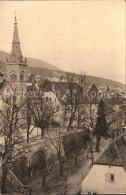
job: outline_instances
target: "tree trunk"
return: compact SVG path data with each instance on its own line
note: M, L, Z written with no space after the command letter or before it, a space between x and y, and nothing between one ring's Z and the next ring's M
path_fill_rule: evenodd
M59 164L60 166L60 177L62 175L63 171L63 164L60 160Z
M66 116L66 106L65 109L63 119L63 126L65 126Z
M2 176L1 189L1 194L6 194L7 193L6 188L7 176L8 170L7 166L8 165L2 164Z
M100 150L99 151L100 144L101 136L98 135L96 139L96 152L98 152L99 154Z
M33 169L30 165L29 167L29 178L32 178L33 173Z
M41 139L43 139L44 134L44 130L42 128L41 130Z
M75 160L75 166L77 166L78 154L75 154L75 158L74 156Z
M42 188L46 187L45 186L45 178L46 177L42 176Z
M67 130L68 132L71 127L73 122L73 117L71 117L67 128Z
M27 143L29 143L29 128L27 131Z

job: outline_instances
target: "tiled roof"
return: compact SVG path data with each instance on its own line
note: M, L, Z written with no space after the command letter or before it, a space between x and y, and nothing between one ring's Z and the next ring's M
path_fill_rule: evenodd
M63 103L63 99L61 99L65 97L63 96L67 96L69 94L70 84L69 82L54 82L49 81L45 82L45 84L44 91L47 92L54 92L61 103ZM83 92L80 100L80 104L84 104L89 102L89 98L85 93L85 96ZM78 89L78 85L75 81L75 83L72 83L73 93L75 89L75 94ZM93 100L94 104L95 102L96 104L97 100L95 97ZM92 89L92 91L94 87L96 91L97 90L95 85L93 85ZM28 86L28 91L31 90L33 90L31 86L29 88ZM38 90L36 87L34 90L38 91ZM87 95L89 93L88 91Z
M69 88L69 82L48 82L45 87L46 92L53 91L53 87L54 87L54 91L57 92L59 92L61 97L63 97L66 93ZM77 89L78 88L78 84L76 83L74 83L74 89Z
M120 155L123 166L125 169L126 171L126 140L125 142L124 138L123 138L116 140L116 144Z
M126 143L124 139L125 138L120 137L122 138L120 138L116 140L111 143L110 144L105 151L101 154L99 158L95 160L94 164L102 164L106 165L121 166L126 167Z
M89 91L91 94L92 90L94 92L98 92L98 90L95 84L93 83Z

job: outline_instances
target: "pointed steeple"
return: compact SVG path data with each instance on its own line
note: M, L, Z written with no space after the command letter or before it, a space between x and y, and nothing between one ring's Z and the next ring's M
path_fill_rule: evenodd
M17 83L18 81L18 90L21 89L21 91L25 89L27 89L26 83L27 77L26 79L26 75L27 59L22 56L22 52L21 51L19 38L18 33L17 20L15 15L14 28L14 30L12 43L12 47L10 57L7 61L6 67L7 75L7 81Z
M17 26L17 19L15 15L14 29L13 39L13 43L16 42L14 43L19 43L18 29Z
M15 17L14 26L14 30L13 37L12 46L10 58L10 62L19 63L19 62L23 62L23 59L21 58L23 58L20 45L19 37L18 33L17 20L16 15Z

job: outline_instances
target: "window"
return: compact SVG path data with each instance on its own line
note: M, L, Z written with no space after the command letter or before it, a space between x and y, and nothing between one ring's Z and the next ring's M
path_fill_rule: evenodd
M115 177L114 173L106 173L105 176L105 181L108 182L113 183L115 181Z
M22 71L20 75L20 80L23 81L24 79L24 71Z
M48 97L46 97L46 101L48 102Z
M114 176L115 175L111 174L111 181L114 181Z
M10 77L11 81L16 81L17 80L17 76L15 71L13 69L10 73Z

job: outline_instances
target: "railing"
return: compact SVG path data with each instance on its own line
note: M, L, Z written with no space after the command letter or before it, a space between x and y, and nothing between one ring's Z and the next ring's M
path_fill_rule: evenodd
M27 195L31 195L32 190L33 191L31 187L23 184L23 183L19 181L19 180L14 173L10 170L8 172L8 189L12 191L17 193L18 194Z
M16 192L16 194L19 194L22 195L20 194L25 195L31 195L32 192L31 187L23 185L24 186L18 186L13 184L9 184L8 188L10 188L8 189L14 192Z

